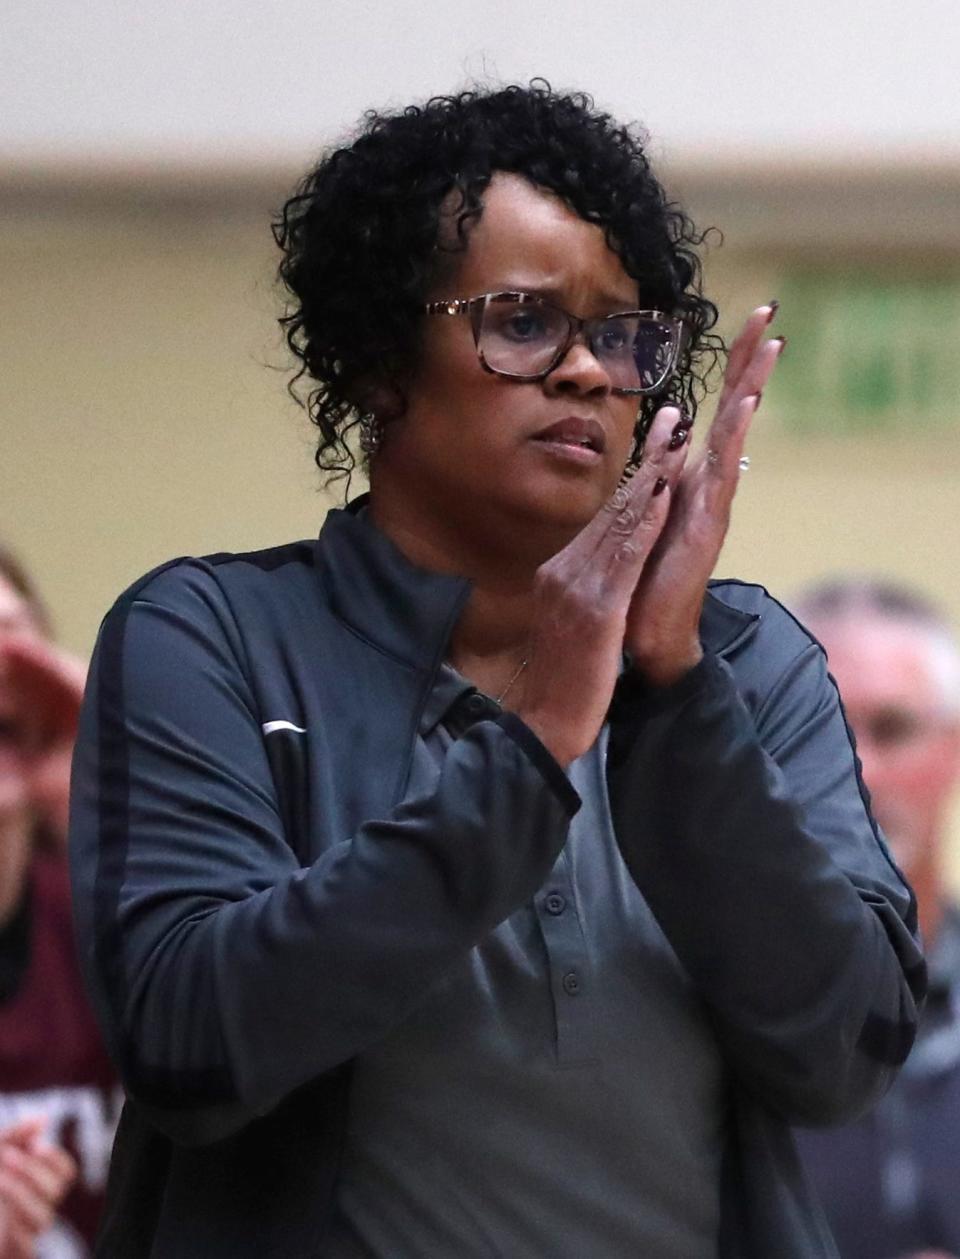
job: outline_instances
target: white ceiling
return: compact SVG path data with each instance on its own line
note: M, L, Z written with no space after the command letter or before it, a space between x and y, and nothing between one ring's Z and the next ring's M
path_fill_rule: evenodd
M71 0L3 0L0 10L0 161L85 164L167 161L183 164L299 161L352 125L366 107L403 104L479 76L521 81L539 73L561 86L583 87L620 116L642 120L653 134L655 149L676 158L865 157L874 162L908 159L960 162L960 8L958 0L729 0L486 0L482 4L433 0Z

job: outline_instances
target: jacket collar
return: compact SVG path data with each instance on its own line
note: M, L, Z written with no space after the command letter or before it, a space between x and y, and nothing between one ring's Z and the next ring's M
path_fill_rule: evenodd
M714 654L722 656L731 652L753 634L760 620L759 614L749 613L733 607L719 599L708 587L702 608L699 631L703 647Z
M412 564L370 520L365 508L370 496L364 495L351 501L345 509L332 509L327 516L315 547L315 562L335 615L365 640L400 662L416 669L433 669L439 663L455 624L470 593L470 582L464 578L435 573Z
M404 664L420 669L431 669L437 666L470 592L470 582L465 578L436 573L413 565L387 537L373 525L366 510L370 496L362 495L343 508L329 511L316 545L315 556L320 578L328 593L333 612L361 637ZM729 653L752 634L760 618L721 601L708 589L701 614L700 635L704 648L720 656Z

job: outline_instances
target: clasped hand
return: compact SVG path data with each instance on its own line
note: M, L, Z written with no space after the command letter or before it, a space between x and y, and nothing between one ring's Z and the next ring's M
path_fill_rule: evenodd
M636 669L654 686L669 686L700 661L699 621L707 584L727 532L746 436L784 342L764 338L773 312L769 306L754 311L732 346L716 414L701 452L689 459L689 441L678 442L674 435L685 426L678 407L662 406L650 428L641 466L569 545L539 568L536 583L536 609L527 670L515 709L564 767L592 745L605 718L626 649Z
M28 1118L0 1132L0 1259L34 1259L37 1240L52 1224L56 1210L77 1174L77 1167L71 1155L43 1138L44 1119Z

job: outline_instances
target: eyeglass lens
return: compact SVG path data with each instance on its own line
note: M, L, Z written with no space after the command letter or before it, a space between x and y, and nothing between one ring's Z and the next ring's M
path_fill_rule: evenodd
M487 298L479 325L478 347L491 370L513 375L535 375L546 372L555 362L559 351L569 339L570 322L564 311L543 301L520 301L509 295ZM614 316L589 321L585 325L591 351L604 366L614 388L649 391L664 383L673 363L676 335L672 325L634 315Z

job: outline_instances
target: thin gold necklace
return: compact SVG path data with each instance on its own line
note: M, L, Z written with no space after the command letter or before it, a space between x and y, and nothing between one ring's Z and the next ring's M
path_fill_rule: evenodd
M506 695L525 669L529 661L529 657L524 657L514 673L498 696L496 696L496 703L501 704Z

